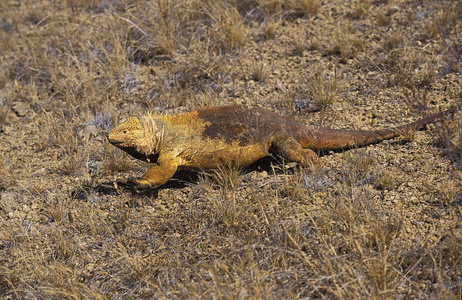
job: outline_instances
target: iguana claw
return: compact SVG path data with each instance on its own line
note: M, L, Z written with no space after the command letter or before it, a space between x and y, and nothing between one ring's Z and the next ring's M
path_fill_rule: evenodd
M127 179L118 179L116 182L116 189L119 185L123 188L130 189L135 191L138 192L146 190L150 188L150 185L148 181L138 178L131 178Z
M151 188L151 184L147 180L139 178L132 178L128 181L132 184L132 188L136 191L138 192L146 190L150 188Z

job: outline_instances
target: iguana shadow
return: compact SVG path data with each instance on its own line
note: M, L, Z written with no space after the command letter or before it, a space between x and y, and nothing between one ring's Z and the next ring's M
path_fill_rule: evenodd
M181 170L176 172L174 176L165 184L155 189L152 189L140 192L136 192L127 185L121 184L122 183L107 182L97 185L92 188L93 191L99 194L110 195L120 195L125 192L131 192L134 194L140 194L157 198L158 191L166 189L182 189L197 183L200 179L201 174L208 171L191 171ZM281 168L276 168L273 166L278 166L283 163L281 158L274 156L267 156L260 159L253 163L249 166L242 169L243 174L247 174L251 172L266 172L269 174L276 174L284 172ZM78 199L86 198L85 194L88 194L89 190L82 188L72 191L72 197Z

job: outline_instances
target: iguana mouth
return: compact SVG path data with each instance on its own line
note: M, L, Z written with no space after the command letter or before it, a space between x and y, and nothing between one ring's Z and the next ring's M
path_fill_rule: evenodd
M117 136L114 136L114 134L109 133L107 137L108 140L111 144L116 146L124 143L125 141L126 143L126 138L124 141L123 137L117 138Z
M116 146L122 143L120 140L116 140L108 136L107 138L110 143L115 146Z

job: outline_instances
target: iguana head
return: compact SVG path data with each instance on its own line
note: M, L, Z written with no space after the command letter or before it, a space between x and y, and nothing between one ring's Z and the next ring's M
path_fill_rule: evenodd
M115 127L111 131L108 135L108 139L110 143L119 148L126 151L128 150L135 151L139 149L144 143L145 136L145 132L142 124L138 118L134 117L130 117L123 123Z

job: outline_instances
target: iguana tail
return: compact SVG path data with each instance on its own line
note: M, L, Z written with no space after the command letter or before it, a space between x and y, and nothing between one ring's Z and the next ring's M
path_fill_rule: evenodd
M455 106L442 112L428 116L420 120L404 125L395 128L370 131L364 130L348 130L321 128L314 132L310 131L307 135L311 138L302 139L298 139L303 148L308 148L314 150L337 150L354 148L376 143L399 136L408 131L421 129L420 128L427 124L432 123L448 115L452 114L457 110Z

